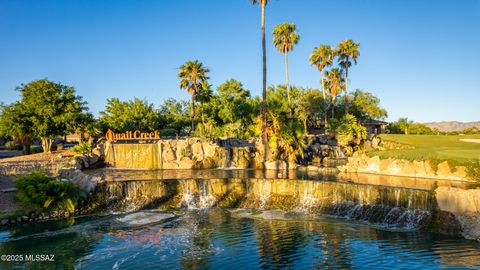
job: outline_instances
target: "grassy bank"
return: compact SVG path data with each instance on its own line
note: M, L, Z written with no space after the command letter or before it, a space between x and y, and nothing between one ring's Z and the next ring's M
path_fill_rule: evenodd
M480 135L467 135L463 136L457 135L410 135L388 134L384 134L380 136L383 142L390 142L399 146L400 149L387 149L380 151L370 151L367 155L372 156L378 155L381 159L389 158L393 158L411 160L449 161L449 163L457 165L464 165L470 167L480 166L480 143L462 141L462 139L480 139Z

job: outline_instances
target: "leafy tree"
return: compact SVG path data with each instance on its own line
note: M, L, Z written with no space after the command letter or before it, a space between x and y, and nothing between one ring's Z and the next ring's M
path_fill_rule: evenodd
M223 124L240 122L244 125L252 124L253 116L258 113L255 102L251 98L249 90L244 89L242 83L234 79L229 79L217 88L219 104L218 116Z
M298 118L303 124L304 128L304 132L307 133L308 123L309 121L311 124L311 126L320 126L320 123L322 115L326 115L326 107L322 95L318 89L309 89L305 90L301 89L299 91L298 105L295 109L295 114Z
M79 136L79 143L82 144L85 142L85 138L88 138L90 145L93 141L93 136L101 134L101 130L97 122L94 117L91 113L83 113L77 115L73 118L67 124L67 131L75 134Z
M0 137L11 137L19 144L24 146L25 151L26 155L30 153L30 146L32 142L32 138L33 134L32 123L30 119L30 113L22 107L22 103L16 102L9 105L1 104L0 109Z
M268 141L266 129L267 117L266 115L267 111L267 79L266 52L265 29L265 19L266 5L271 1L267 0L249 0L253 4L259 4L261 7L261 24L262 46L262 57L263 71L262 92L262 96L261 117L262 121L261 132L262 140L264 148L264 161L266 160L268 152Z
M180 68L180 71L177 76L181 79L180 84L180 88L187 90L191 97L191 127L192 131L194 130L195 108L195 101L196 95L200 93L202 84L205 83L208 78L206 74L210 71L208 68L203 66L203 64L197 60L185 62Z
M325 68L331 66L333 61L335 52L330 45L320 45L315 48L310 56L310 63L316 66L321 73L321 78L322 94L325 105L325 108L327 108L327 102L325 84ZM327 124L327 112L325 109L325 116L324 114L325 124Z
M359 55L359 51L358 49L360 45L359 43L355 43L353 40L349 39L350 40L345 40L340 42L337 47L337 51L336 52L338 56L339 64L345 72L345 112L347 115L349 111L348 86L348 71L352 64L352 59L355 64L357 64L357 59Z
M81 97L75 95L75 91L73 87L68 86L52 82L46 79L30 82L17 88L20 92L22 96L21 101L21 109L29 114L28 118L31 123L31 135L42 138L42 145L45 152L50 151L53 140L56 136L64 135L68 130L70 124L82 114L86 112L86 102L83 102Z
M468 134L466 135L473 134L480 134L480 129L475 126L469 128L467 128L462 131L463 134Z
M160 107L160 115L162 123L162 128L170 128L175 129L179 134L183 128L189 125L189 115L188 110L189 104L185 101L178 101L173 98L168 98Z
M344 81L342 77L341 72L338 68L334 68L329 71L328 71L326 76L327 80L325 82L325 87L328 91L331 96L331 110L332 118L334 118L334 114L335 104L337 96L341 93L344 88Z
M291 112L287 97L287 91L285 85L277 85L277 87L273 86L268 87L267 92L267 98L268 116L267 121L270 125L272 121L272 116L279 120L278 121L282 122L286 122L288 118L291 118L290 115ZM295 86L291 88L292 94L298 90ZM296 92L295 95L296 97Z
M293 50L294 45L298 43L300 37L297 33L295 24L289 23L285 23L278 25L274 28L273 35L274 35L273 42L274 45L280 52L285 54L286 78L286 83L287 95L289 104L291 104L289 83L288 68L288 53Z
M407 119L409 118L399 118L398 123L398 125L401 131L405 133L404 134L408 135L409 133L409 129L410 127L413 123L413 121L409 120Z
M104 131L109 128L119 132L129 130L155 130L159 128L159 112L155 109L154 105L145 100L135 98L132 100L122 101L117 98L107 99L107 104L105 110L100 112L100 117L99 121Z
M411 124L408 130L409 134L410 134L429 135L434 134L433 130L429 127L423 124L419 123L414 123L412 124Z
M387 117L387 111L380 107L380 99L369 92L365 92L359 89L358 89L353 93L353 98L351 102L352 108L352 114L356 116L356 118L362 121L373 119L383 119Z

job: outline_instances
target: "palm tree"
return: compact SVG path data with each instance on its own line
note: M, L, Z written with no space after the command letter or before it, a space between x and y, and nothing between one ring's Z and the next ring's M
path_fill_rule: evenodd
M262 105L261 109L262 117L262 124L261 129L262 137L262 141L264 148L264 161L266 161L268 152L268 142L266 130L266 113L267 109L266 96L266 88L267 83L266 74L267 71L266 66L266 53L265 30L265 13L267 4L271 0L249 0L253 4L259 4L261 7L261 22L262 44L262 52L263 72L262 95Z
M185 62L180 68L178 76L181 79L180 84L180 88L187 90L191 96L191 123L192 133L194 130L195 106L195 97L200 91L202 83L203 83L209 78L205 75L209 72L209 68L203 66L202 63L197 60Z
M290 97L289 81L288 70L288 52L293 50L293 46L298 43L300 37L297 33L295 24L291 23L282 23L284 24L277 25L274 29L273 33L274 37L273 42L274 45L280 52L285 54L286 76L286 87L287 93L288 101L289 105L291 100Z
M359 51L358 49L360 45L359 43L355 43L353 40L349 39L350 40L345 40L340 42L337 47L337 52L339 60L339 64L345 72L345 109L346 115L349 111L348 88L348 69L352 64L351 59L357 65L357 58L359 55Z
M202 123L205 128L204 108L204 103L209 102L212 97L213 93L211 89L211 85L208 84L207 81L203 81L205 82L202 82L201 87L199 93L197 93L197 95L196 99L200 102L201 106L201 111Z
M335 54L330 45L320 45L314 49L309 59L311 64L316 66L319 71L321 72L321 76L322 94L325 104L325 126L327 123L327 100L326 96L325 77L325 68L332 65L333 59Z
M335 102L338 95L339 94L340 94L344 87L344 81L342 78L342 74L341 70L337 68L332 69L326 73L326 76L327 80L325 81L325 85L331 95L331 102L332 118L334 118L334 112Z

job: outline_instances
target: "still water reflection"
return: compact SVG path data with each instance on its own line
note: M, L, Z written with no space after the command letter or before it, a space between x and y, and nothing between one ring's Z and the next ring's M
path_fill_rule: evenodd
M0 231L0 254L56 254L55 262L15 263L0 262L0 269L23 267L38 269L186 269L247 269L262 268L271 269L284 268L307 269L315 268L406 269L434 269L442 267L480 268L480 243L415 231L391 231L345 220L276 210L264 211L239 209L231 210L213 208L200 210L164 211L153 210L130 213L120 213L24 226L8 231Z

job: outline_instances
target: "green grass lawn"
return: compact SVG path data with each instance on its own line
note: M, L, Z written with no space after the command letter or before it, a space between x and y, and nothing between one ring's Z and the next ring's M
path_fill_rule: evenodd
M367 155L372 156L378 155L381 158L390 158L388 157L410 160L423 160L444 161L446 160L456 165L478 166L480 163L480 143L464 142L460 139L480 139L480 135L467 135L463 136L455 135L410 135L388 134L384 134L380 136L383 141L388 141L407 146L414 149L389 149L382 151L370 151Z

